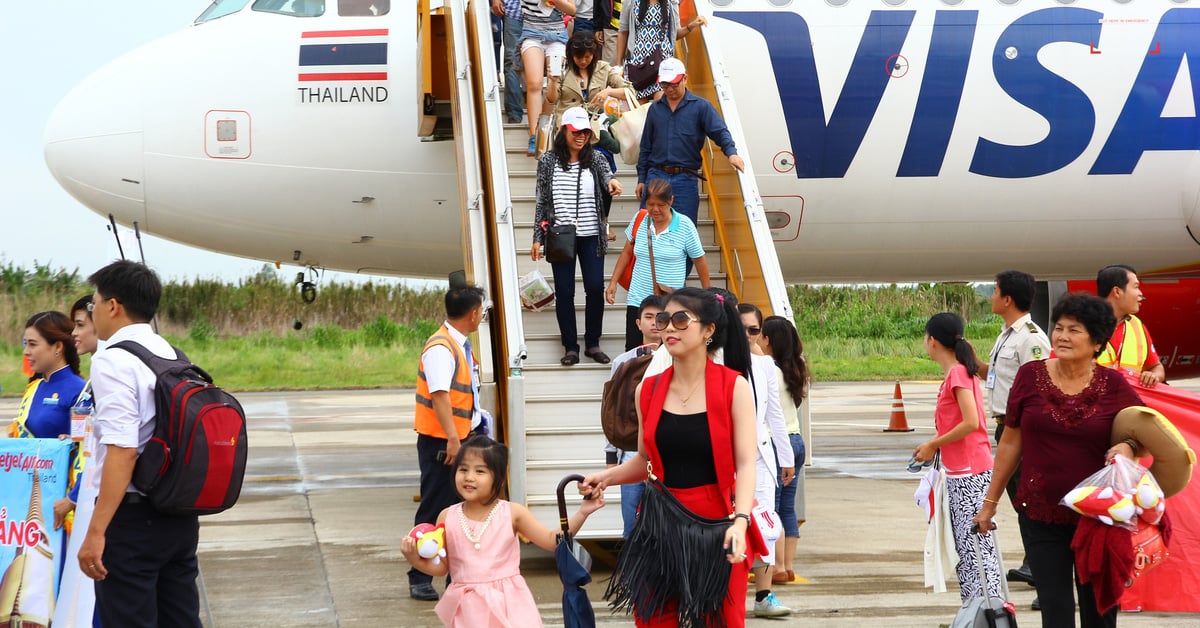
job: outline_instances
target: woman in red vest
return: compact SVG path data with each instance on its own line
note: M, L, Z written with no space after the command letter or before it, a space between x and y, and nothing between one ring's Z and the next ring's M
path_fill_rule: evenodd
M750 364L749 348L736 307L711 291L689 287L675 291L655 321L674 364L659 375L644 380L637 390L641 431L639 452L623 464L586 477L579 488L586 495L609 486L647 481L635 528L628 539L607 593L617 607L634 611L637 626L711 625L744 626L747 574L755 555L766 550L750 516L755 484L756 436L754 400L745 376ZM725 367L714 363L712 355L723 348Z

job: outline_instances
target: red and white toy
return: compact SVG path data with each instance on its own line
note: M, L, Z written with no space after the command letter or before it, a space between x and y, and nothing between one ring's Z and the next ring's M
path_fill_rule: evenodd
M431 559L434 565L440 564L442 558L446 556L445 545L445 529L443 524L434 525L426 523L422 523L415 526L407 535L416 541L417 552L422 558Z

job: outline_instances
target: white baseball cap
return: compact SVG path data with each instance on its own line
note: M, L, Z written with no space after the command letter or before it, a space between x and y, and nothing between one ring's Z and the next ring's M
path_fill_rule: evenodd
M658 75L658 82L663 83L677 83L686 73L686 69L682 61L674 57L670 57L663 60L660 65Z
M589 114L582 108L583 107L572 107L563 112L561 119L561 126L566 127L572 131L577 133L584 130L591 130Z

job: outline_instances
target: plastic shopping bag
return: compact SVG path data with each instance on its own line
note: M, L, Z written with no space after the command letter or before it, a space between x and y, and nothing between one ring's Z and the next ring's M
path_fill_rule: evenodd
M554 291L545 277L540 270L536 268L520 278L519 285L520 299L524 307L533 311L538 311L552 304L555 298Z
M1138 463L1119 454L1101 469L1087 478L1064 496L1060 503L1083 515L1095 518L1108 525L1119 526L1137 532L1139 521L1152 525L1158 523L1165 509L1163 493L1150 472Z

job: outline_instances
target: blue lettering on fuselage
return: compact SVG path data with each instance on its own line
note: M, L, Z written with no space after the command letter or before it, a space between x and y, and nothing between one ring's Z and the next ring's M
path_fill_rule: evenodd
M842 178L848 170L878 110L890 77L880 61L900 53L914 18L913 11L872 11L842 90L826 124L810 29L802 16L788 12L718 12L714 15L754 28L766 39L799 178ZM969 172L997 178L1027 178L1054 172L1074 162L1090 144L1096 128L1096 114L1090 98L1079 87L1042 65L1037 58L1042 47L1056 42L1101 46L1102 13L1081 8L1059 7L1035 11L1018 18L1003 31L992 50L992 69L999 87L1012 99L1045 118L1050 128L1045 138L1031 145L1009 145L978 137ZM1163 108L1181 64L1187 59L1194 103L1200 103L1200 9L1174 9L1165 11L1153 39L1157 54L1147 54L1120 115L1089 174L1131 174L1145 151L1200 151L1200 117L1163 117ZM901 178L939 175L958 113L973 43L978 11L938 10L936 14L922 82L905 147L896 173Z

